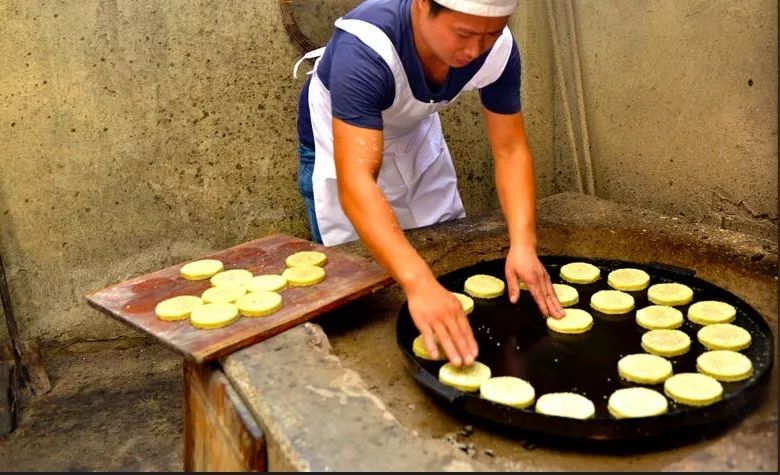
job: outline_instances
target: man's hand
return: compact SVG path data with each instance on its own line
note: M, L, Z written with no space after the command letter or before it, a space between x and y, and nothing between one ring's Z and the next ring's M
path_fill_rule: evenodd
M339 188L339 199L343 210L354 226L358 234L374 258L390 273L406 294L412 319L423 336L426 348L432 356L438 356L434 335L453 365L472 364L477 354L477 347L470 325L458 300L438 282L427 264L405 237L391 207L376 182L383 160L384 137L382 131L357 127L333 118L334 152Z
M543 315L547 317L562 318L565 314L552 285L550 278L545 268L532 248L512 246L506 259L505 270L510 301L515 304L519 299L520 292L519 280L525 283Z
M510 251L507 257L505 271L511 303L517 302L520 292L518 279L522 280L527 286L543 315L562 319L564 313L546 270L539 260L536 251L536 209L535 184L533 162L526 135L522 112L511 114L497 114L483 107L490 142L496 169L496 184L499 200L507 222L510 238Z
M455 366L470 365L475 361L478 351L477 344L472 332L470 324L460 303L454 295L446 289L434 278L422 279L409 288L405 288L410 313L415 324L422 335L428 353L434 358L439 358L436 340L444 350L449 361Z

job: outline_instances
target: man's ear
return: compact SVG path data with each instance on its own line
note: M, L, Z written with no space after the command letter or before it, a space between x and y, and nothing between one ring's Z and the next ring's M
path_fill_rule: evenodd
M424 15L428 15L430 11L430 6L429 1L431 0L413 0L414 5L413 6L413 7L418 9L418 12L423 14Z

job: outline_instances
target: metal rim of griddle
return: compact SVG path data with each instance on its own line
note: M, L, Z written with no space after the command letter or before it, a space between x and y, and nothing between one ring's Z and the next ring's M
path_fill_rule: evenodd
M669 397L670 409L668 413L651 417L627 419L604 417L582 420L545 415L534 412L534 405L526 409L516 409L479 398L478 392L466 393L438 382L437 369L445 362L433 362L417 359L412 350L412 341L418 334L409 314L407 302L402 305L397 322L397 343L406 357L407 367L416 381L446 407L485 422L513 430L561 439L575 439L593 441L630 441L711 433L746 415L752 409L767 385L774 357L773 338L768 324L755 309L730 292L694 276L695 271L661 264L640 264L626 261L568 256L539 256L554 282L567 283L555 278L561 265L571 262L588 262L600 268L602 287L606 288L606 276L609 271L627 267L645 270L651 277L650 285L661 282L678 282L692 287L698 294L707 296L706 300L721 300L736 306L738 316L736 322L750 323L752 340L751 347L741 352L753 351L754 374L748 379L737 383L723 383L724 387L732 385L720 401L705 407L686 406L674 403ZM465 276L481 273L489 273L503 279L503 259L495 259L459 269L439 277L439 281L450 291L461 292ZM690 334L692 342L691 353L698 342L695 336ZM576 305L593 313L586 303ZM627 318L635 320L635 309ZM477 301L477 310L468 318L473 319L480 305ZM579 284L566 283L577 288ZM537 389L536 399L541 395ZM685 316L686 325L691 325ZM645 352L639 347L636 352Z

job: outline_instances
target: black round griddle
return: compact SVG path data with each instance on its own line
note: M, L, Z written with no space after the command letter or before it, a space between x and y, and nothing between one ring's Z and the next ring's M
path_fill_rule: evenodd
M413 339L419 334L410 317L407 302L402 306L397 322L397 341L407 358L408 367L416 381L447 407L480 420L517 430L556 438L610 441L623 441L712 432L752 409L766 387L773 360L773 338L769 327L759 313L733 294L694 276L694 271L668 266L566 256L540 256L553 282L570 284L579 291L579 303L573 306L588 311L594 318L593 328L582 335L563 335L549 331L529 291L523 291L518 304L510 304L507 293L496 299L475 299L475 308L469 319L479 346L478 360L491 368L493 376L516 376L529 381L535 389L537 399L544 393L566 391L582 394L594 402L596 413L594 419L580 420L534 413L534 408L516 409L479 398L478 392L467 393L438 382L438 371L443 363L416 358L412 350ZM665 282L679 282L694 290L694 302L704 300L721 300L737 308L735 324L748 330L752 337L752 345L741 352L751 359L755 371L750 378L741 382L723 383L724 393L722 400L706 407L695 407L679 404L669 399L669 413L659 416L630 419L615 419L607 411L607 399L614 390L637 385L620 379L616 364L623 355L644 352L639 341L646 330L636 324L634 310L648 306L647 289L629 293L635 298L635 309L626 315L607 315L590 308L590 297L596 291L610 288L607 284L608 272L625 266L645 270L651 277L650 285ZM475 274L488 274L504 280L504 259L484 262L443 275L438 280L449 290L463 293L464 280ZM706 350L697 340L696 333L702 326L688 322L686 306L676 306L687 318L680 329L691 337L691 350L684 355L670 358L675 373L696 372L695 358ZM600 268L602 277L596 283L584 285L567 283L560 278L560 266L570 262L588 262ZM644 385L663 393L663 385Z

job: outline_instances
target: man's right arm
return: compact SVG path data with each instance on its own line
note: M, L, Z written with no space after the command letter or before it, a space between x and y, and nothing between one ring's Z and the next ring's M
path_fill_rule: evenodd
M342 208L371 254L401 286L407 297L410 313L416 326L423 336L429 354L437 355L434 334L450 361L456 365L473 363L477 354L477 347L470 325L460 304L455 297L438 282L429 267L406 238L390 205L385 198L376 182L382 162L384 145L382 131L354 126L334 117L333 121L334 155L339 188L339 197Z

